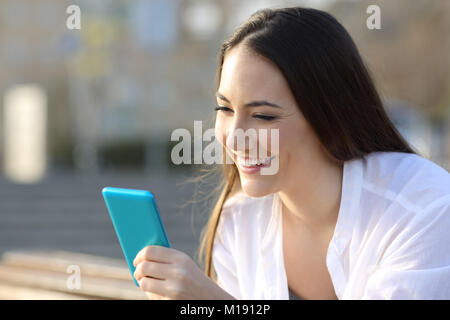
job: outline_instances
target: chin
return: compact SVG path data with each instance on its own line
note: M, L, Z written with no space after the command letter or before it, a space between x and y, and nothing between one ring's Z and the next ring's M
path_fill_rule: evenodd
M241 177L241 185L242 189L248 196L253 197L263 197L270 194L275 192L273 189L273 183L269 183L268 181L264 183L255 179L254 181L246 178L242 178L242 175Z

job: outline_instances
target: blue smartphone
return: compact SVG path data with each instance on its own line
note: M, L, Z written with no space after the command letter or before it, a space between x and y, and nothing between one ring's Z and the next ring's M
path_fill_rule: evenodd
M158 245L167 247L171 247L166 234L153 194L146 190L142 190L108 187L103 187L102 193L116 233L127 263L135 284L139 287L138 283L134 277L135 268L133 262L138 252L148 245Z

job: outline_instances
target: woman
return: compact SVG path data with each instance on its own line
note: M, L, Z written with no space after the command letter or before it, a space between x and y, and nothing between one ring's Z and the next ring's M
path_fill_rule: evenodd
M267 9L256 12L223 43L219 57L217 96L216 138L234 161L232 165L224 165L224 186L203 235L201 249L205 254L207 278L184 253L160 247L147 247L138 254L136 276L151 298L214 299L382 299L450 299L450 293L450 211L450 178L447 171L416 154L397 131L387 116L375 87L349 34L333 17L322 11L295 7L274 10ZM267 143L267 158L247 159L253 150L236 147L233 134L239 129L277 130L279 140ZM276 160L279 168L275 174L261 175L261 170ZM253 161L265 164L258 166Z

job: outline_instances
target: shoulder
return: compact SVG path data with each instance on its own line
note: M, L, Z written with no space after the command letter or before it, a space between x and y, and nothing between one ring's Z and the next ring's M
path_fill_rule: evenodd
M412 154L396 152L377 152L367 155L362 161L362 175L363 179L362 186L366 191L376 194L390 201L400 203L408 209L415 211L421 211L439 202L443 204L450 204L450 174L443 168L431 161L416 154Z
M358 224L358 230L372 235L371 237L387 256L403 257L407 259L416 259L424 252L428 252L428 255L441 256L445 261L450 262L450 252L444 254L442 250L446 249L441 245L450 241L450 189L450 177L447 171L431 161L418 155L392 152L371 153L353 165L361 168L361 197L359 201Z

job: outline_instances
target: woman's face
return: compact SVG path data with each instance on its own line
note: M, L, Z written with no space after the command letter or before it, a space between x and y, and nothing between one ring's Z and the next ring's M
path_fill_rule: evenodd
M317 137L301 112L284 77L277 67L270 61L257 55L251 51L244 44L239 44L226 53L223 64L219 88L217 94L217 105L222 109L217 111L215 127L215 135L219 142L226 147L227 154L232 158L238 169L242 188L250 196L259 197L285 189L298 188L302 183L302 178L306 183L311 171L324 156ZM262 174L262 170L248 168L252 163L243 164L242 159L246 157L257 158L261 163L270 159L271 163L266 163L265 168L278 168L275 172L271 170L273 174ZM257 133L255 137L256 141L251 138L245 139L245 145L239 145L234 137L239 135L237 131L245 132L249 129L254 129ZM278 129L278 138L271 139L272 129ZM266 131L267 140L260 135L261 131ZM262 153L262 157L257 156Z

